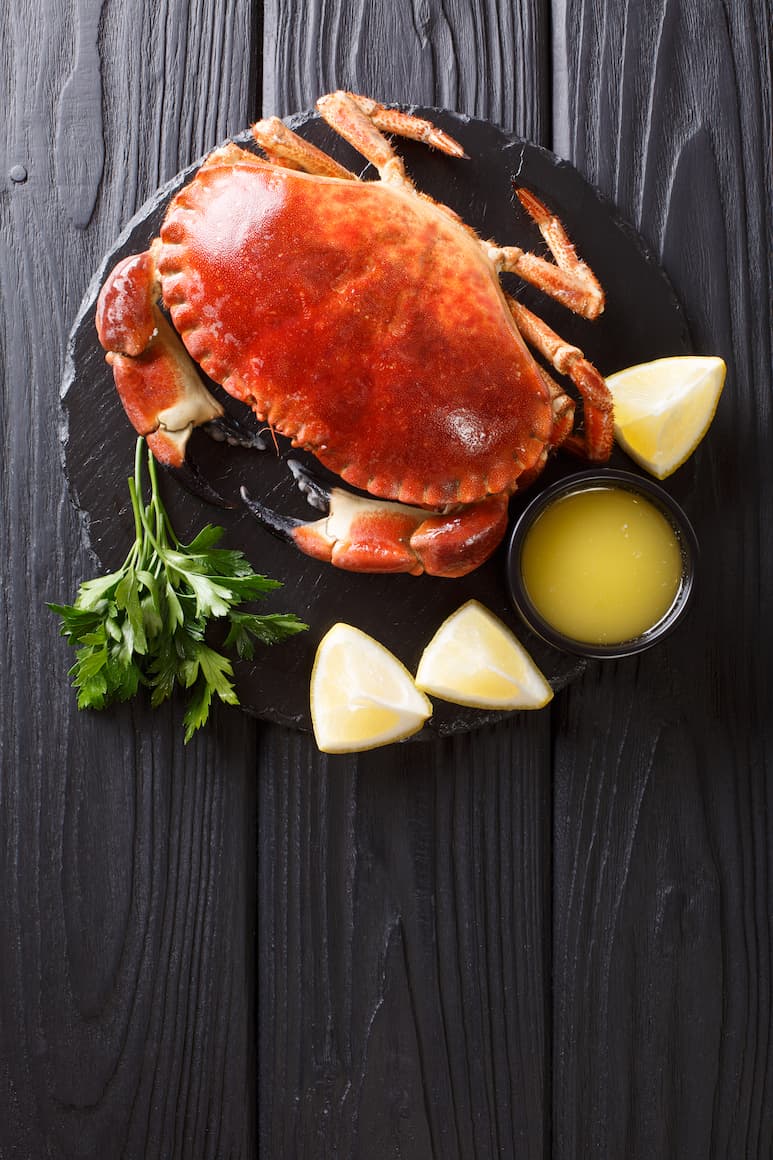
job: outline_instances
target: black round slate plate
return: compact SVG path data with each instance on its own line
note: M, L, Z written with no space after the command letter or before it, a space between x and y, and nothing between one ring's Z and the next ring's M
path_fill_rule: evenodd
M595 324L576 318L538 292L508 277L508 288L587 354L605 374L635 363L690 350L684 314L665 276L634 231L571 165L491 124L438 109L418 109L463 144L470 160L453 160L407 140L396 143L417 186L452 207L484 237L544 253L541 238L512 195L513 181L532 190L559 214L581 254L595 271L608 294L606 312ZM349 574L312 561L264 531L242 507L227 511L209 506L165 478L164 497L177 532L185 541L206 521L225 525L228 545L241 548L256 569L282 581L284 586L259 606L267 611L294 611L308 622L310 631L260 653L256 663L236 665L238 691L243 708L263 719L310 729L308 694L311 666L318 641L335 621L346 620L378 638L414 672L422 650L443 619L469 598L479 599L518 633L556 690L581 673L585 662L551 648L526 630L509 603L504 570L504 546L479 571L459 580ZM96 297L106 274L120 257L143 250L157 233L170 197L195 173L195 165L161 188L140 210L103 261L87 293L72 332L63 387L63 455L73 501L82 514L87 542L105 570L119 567L134 533L126 481L132 471L135 437L117 397L94 327ZM260 452L224 448L197 431L190 444L194 456L220 492L236 498L241 483L275 509L306 518L316 518L297 491L284 461L290 448ZM293 118L292 127L368 179L376 174L312 112ZM434 717L419 737L464 731L505 716L436 702ZM585 465L568 456L556 455L537 488ZM513 518L534 491L512 500ZM631 468L629 461L616 451L613 463ZM247 131L235 140L249 148L252 139ZM230 410L244 415L241 405L225 399Z

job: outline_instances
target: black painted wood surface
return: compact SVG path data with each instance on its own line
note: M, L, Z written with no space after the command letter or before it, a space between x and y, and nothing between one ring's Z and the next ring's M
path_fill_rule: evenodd
M0 137L2 423L0 829L0 1156L5 1157L517 1157L768 1157L772 1149L770 776L771 542L771 13L768 0L726 7L710 0L659 0L643 5L602 0L361 1L73 0L24 6L1 3L0 64L6 112ZM701 583L689 624L654 653L592 667L546 710L457 738L343 759L322 758L306 736L217 709L208 732L182 747L179 702L152 713L140 703L102 715L77 713L65 676L70 659L43 601L69 598L92 569L59 467L58 396L66 337L91 274L130 216L159 184L262 112L288 113L337 85L488 117L570 158L633 222L662 261L684 303L696 349L726 357L729 379L713 429L681 481L704 550Z

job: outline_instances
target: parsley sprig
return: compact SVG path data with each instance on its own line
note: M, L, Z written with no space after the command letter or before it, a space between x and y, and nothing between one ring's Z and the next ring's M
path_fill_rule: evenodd
M143 438L137 439L134 477L128 480L135 527L135 540L122 567L117 572L81 583L74 605L48 604L61 618L60 631L76 649L76 662L70 670L79 708L103 709L112 703L131 699L142 685L151 690L151 703L155 708L171 695L176 683L190 691L184 719L186 743L207 720L213 695L228 704L238 705L231 660L205 640L210 621L222 621L227 630L221 648L252 661L255 642L271 645L308 627L293 614L256 614L240 607L244 602L258 600L280 586L280 582L256 573L240 551L217 547L225 529L207 524L189 544L183 544L174 532L160 496L154 456L147 449L150 501L143 504Z

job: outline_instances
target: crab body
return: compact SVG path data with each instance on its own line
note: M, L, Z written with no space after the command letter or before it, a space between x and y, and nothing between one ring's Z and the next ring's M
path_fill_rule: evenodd
M127 414L167 463L180 462L190 425L214 419L222 410L196 379L195 364L271 428L312 453L343 480L373 496L374 502L335 495L328 517L289 528L289 535L306 553L355 569L462 574L485 560L505 533L508 496L538 473L551 447L572 440L573 403L531 355L523 335L560 369L570 374L585 398L586 434L583 449L592 458L606 458L611 445L611 409L601 378L591 364L503 291L498 274L513 269L590 317L603 306L603 295L550 212L525 191L520 195L552 249L556 263L482 241L456 214L415 191L379 128L416 136L425 123L344 93L319 102L333 124L379 166L381 181L359 181L275 121L263 122L253 130L269 159L229 144L213 153L171 203L158 236L148 252L118 265L99 298L98 326ZM436 129L433 144L459 156L461 149ZM158 303L166 308L183 346L167 327Z
M210 377L253 408L260 419L312 453L342 479L377 496L430 507L472 502L514 486L521 472L535 463L553 428L548 392L509 312L493 266L469 232L433 204L384 183L356 183L278 169L232 146L211 157L195 181L178 195L163 226L157 260L164 301L189 352Z

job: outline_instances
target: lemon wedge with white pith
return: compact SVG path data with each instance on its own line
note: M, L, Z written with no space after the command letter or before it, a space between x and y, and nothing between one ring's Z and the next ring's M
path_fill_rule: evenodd
M505 624L477 601L470 600L445 620L422 654L416 677L417 687L441 699L472 707L496 709L534 709L544 707L553 696L552 689L528 653Z
M319 750L329 753L356 752L381 746L406 738L419 730L432 712L431 702L417 689L411 675L402 663L380 643L353 626L340 622L330 629L320 642L312 670L310 690L312 725Z
M673 473L695 450L711 424L725 380L726 364L719 357L676 356L630 367L608 376L606 382L613 397L615 435L619 444L636 462L656 478L663 479Z

